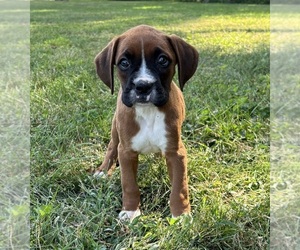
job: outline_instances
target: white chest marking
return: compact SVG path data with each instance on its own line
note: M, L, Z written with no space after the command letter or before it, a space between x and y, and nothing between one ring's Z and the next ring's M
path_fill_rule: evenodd
M136 118L135 116L136 121L139 125L140 129L136 135L132 139L132 149L140 153L146 154L151 153L155 153L162 152L163 155L166 151L167 143L166 133L165 114L159 111L158 108L153 105L147 105L149 106L141 105L136 105L135 110L136 108Z

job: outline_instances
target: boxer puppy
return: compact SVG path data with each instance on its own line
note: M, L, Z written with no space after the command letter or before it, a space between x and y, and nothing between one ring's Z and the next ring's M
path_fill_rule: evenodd
M181 139L181 128L185 115L185 106L183 96L181 91L186 83L196 71L198 60L198 53L196 49L174 34L169 36L149 26L141 25L131 29L114 39L96 56L95 61L97 73L100 79L114 92L114 66L116 66L118 75L121 85L117 101L117 106L112 123L111 138L103 163L95 172L95 176L99 176L111 169L118 159L121 169L122 196L123 206L118 218L131 220L140 215L140 192L137 184L138 154L159 153L165 156L172 187L170 198L170 207L173 218L190 212L190 206L188 194L187 163L187 155L185 147ZM176 64L178 68L179 89L172 80Z

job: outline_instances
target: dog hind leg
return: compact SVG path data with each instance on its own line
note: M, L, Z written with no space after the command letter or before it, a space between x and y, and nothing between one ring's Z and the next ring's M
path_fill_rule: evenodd
M114 116L112 124L111 137L106 154L104 160L100 166L101 167L98 167L94 173L94 177L102 177L106 175L111 175L114 169L117 162L118 154L119 137L118 134L116 127L116 120Z

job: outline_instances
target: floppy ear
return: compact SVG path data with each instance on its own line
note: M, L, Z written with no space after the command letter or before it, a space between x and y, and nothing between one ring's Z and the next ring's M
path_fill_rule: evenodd
M113 70L115 62L115 56L117 48L118 42L118 38L116 38L109 43L95 58L94 63L95 61L97 73L99 77L111 90L111 94L115 93L114 92L114 72Z
M192 77L196 70L198 65L198 59L199 55L196 49L187 43L182 39L179 37L175 35L171 35L170 37L169 35L171 45L172 45L176 55L178 67L178 72L179 84L182 91L184 89L183 88L186 82Z

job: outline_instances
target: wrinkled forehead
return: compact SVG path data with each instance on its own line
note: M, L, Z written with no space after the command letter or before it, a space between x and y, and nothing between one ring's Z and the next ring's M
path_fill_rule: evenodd
M174 58L174 53L166 35L160 32L153 32L147 31L149 32L142 32L126 33L122 36L121 36L118 50L117 57L127 56L128 55L135 58L139 58L143 55L146 59L151 58L156 55L163 54L171 58Z

